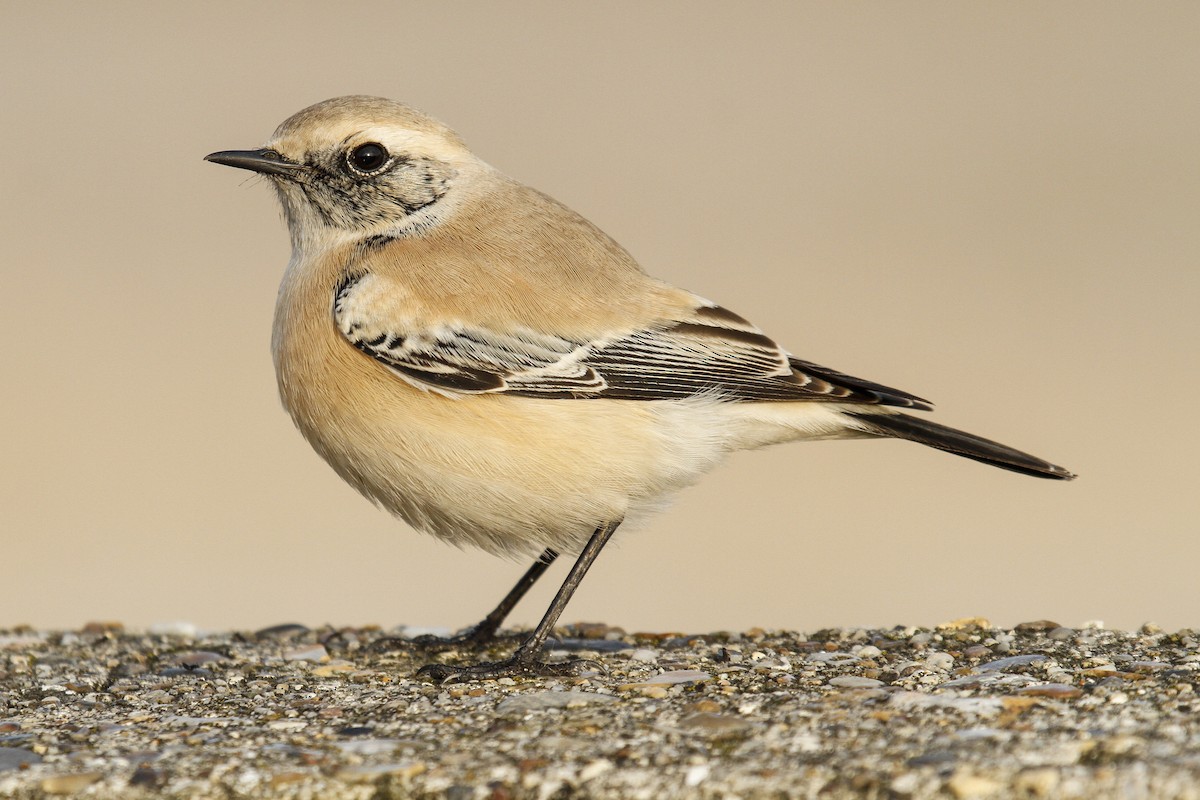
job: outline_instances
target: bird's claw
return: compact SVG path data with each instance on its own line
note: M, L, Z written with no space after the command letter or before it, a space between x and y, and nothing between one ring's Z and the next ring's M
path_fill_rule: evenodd
M590 671L598 671L603 668L599 663L586 659L575 659L559 662L546 662L514 656L503 661L464 666L454 666L442 664L427 664L418 671L416 676L427 678L438 684L447 684L478 680L495 680L501 678L575 677Z

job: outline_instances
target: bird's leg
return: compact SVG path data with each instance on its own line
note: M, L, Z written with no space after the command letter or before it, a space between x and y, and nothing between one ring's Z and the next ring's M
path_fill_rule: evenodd
M441 637L426 634L409 639L393 637L378 640L371 647L376 651L400 648L417 647L428 650L452 649L461 647L478 648L493 642L502 623L516 605L558 557L557 551L547 548L492 611L481 621L462 633L447 637Z
M418 674L442 683L516 676L564 676L577 674L594 663L579 659L556 663L549 663L538 660L538 655L565 607L584 576L620 523L616 521L597 528L582 551L542 619L529 637L519 646L511 657L503 661L460 667L438 664L429 664L419 669Z

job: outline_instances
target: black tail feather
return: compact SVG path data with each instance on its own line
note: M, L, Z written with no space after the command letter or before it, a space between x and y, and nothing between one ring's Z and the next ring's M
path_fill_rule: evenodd
M857 413L853 415L869 432L912 441L994 466L1037 477L1065 480L1076 478L1074 474L1062 467L999 443L923 419L899 413L887 414Z

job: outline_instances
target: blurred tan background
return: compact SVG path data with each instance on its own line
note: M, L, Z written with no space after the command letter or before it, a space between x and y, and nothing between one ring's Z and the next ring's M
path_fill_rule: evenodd
M1200 5L1193 3L655 3L102 4L5 2L0 44L2 131L3 450L0 454L0 625L74 626L99 618L138 626L183 619L212 630L282 623L462 626L478 620L525 568L421 537L362 500L313 454L278 406L268 348L274 294L289 248L274 197L262 181L200 161L211 150L256 147L293 111L335 94L372 93L403 99L449 122L487 161L574 206L620 240L650 271L745 314L801 357L915 392L938 402L938 420L1029 450L1080 472L1075 484L1040 482L900 442L819 442L736 456L649 525L605 552L564 616L651 631L920 624L979 614L1003 624L1048 617L1065 624L1200 626L1197 477L1200 317ZM513 619L534 623L567 569L557 565Z

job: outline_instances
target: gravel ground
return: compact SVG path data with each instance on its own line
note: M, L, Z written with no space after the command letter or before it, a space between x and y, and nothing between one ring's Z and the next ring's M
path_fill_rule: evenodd
M701 635L630 633L598 624L562 628L550 655L593 658L603 669L579 678L493 681L442 686L414 678L415 668L432 660L463 664L473 653L425 653L411 646L378 653L379 629L312 629L290 624L252 633L197 634L184 626L138 634L103 622L71 633L0 629L0 797L33 798L77 793L80 797L468 799L633 798L1196 798L1200 800L1200 631L1162 632L1151 624L1136 632L1066 628L1044 621L1003 630L973 618L930 629L825 630L809 634L757 630Z

